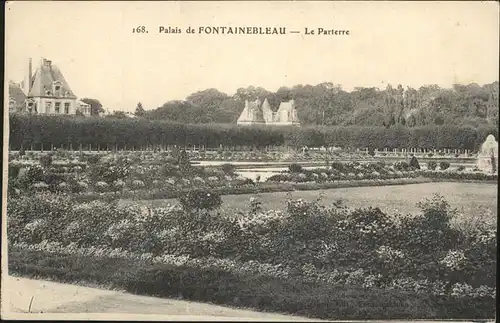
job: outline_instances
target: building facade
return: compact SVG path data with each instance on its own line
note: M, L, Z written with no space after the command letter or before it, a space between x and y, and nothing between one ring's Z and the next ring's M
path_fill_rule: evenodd
M90 115L90 111L85 103L79 104L76 96L70 87L59 68L51 63L52 61L42 58L37 68L33 72L31 59L29 59L28 66L28 72L21 86L14 83L9 84L9 110L13 113L25 113L55 115L76 115L77 109L82 108L89 113L81 112L86 115Z
M82 114L86 116L90 116L91 114L91 105L84 102L80 100L77 100L77 111L81 112Z
M266 97L263 103L258 99L252 102L245 100L245 107L237 121L237 125L264 125L289 126L291 125L296 126L300 126L300 122L297 113L294 100L291 100L287 102L281 102L277 111L273 111Z

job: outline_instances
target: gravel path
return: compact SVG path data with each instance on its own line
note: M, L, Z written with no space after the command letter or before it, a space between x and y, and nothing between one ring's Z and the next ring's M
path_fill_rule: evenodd
M235 309L215 305L178 300L135 295L119 291L114 291L46 281L29 279L3 275L2 280L2 319L22 319L75 319L82 320L91 319L116 320L118 314L120 319L133 320L234 320L304 321L319 321L311 319L292 316Z
M235 309L215 305L168 299L135 295L123 292L38 280L2 275L1 298L2 319L49 320L137 320L160 321L250 321L321 321L294 316ZM380 322L401 323L410 321L398 320L384 321L370 321L371 323ZM434 323L435 321L419 321L417 323ZM465 323L474 321L456 321L456 323ZM346 321L352 323L365 321ZM30 307L31 300L31 314L28 310ZM447 321L447 323L454 323L454 321Z

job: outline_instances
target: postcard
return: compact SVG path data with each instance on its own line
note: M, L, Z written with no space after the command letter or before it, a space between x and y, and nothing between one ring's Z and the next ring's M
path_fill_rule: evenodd
M64 320L303 321L409 321L494 321L496 313L499 69L499 2L399 1L11 1L6 3L5 42L1 316L7 319Z

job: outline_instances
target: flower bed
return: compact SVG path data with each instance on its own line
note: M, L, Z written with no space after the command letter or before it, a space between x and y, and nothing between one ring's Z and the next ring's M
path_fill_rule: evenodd
M206 188L220 194L236 194L298 190L307 190L345 187L400 184L422 182L421 178L436 180L464 180L497 181L497 175L477 172L441 170L421 170L410 167L408 163L400 160L391 165L380 162L361 163L357 161L347 162L332 162L328 168L304 169L299 164L291 164L289 170L270 177L265 182L257 185L251 180L235 175L235 165L227 164L208 168L190 165L188 160L175 159L170 153L138 152L126 152L102 154L58 152L53 154L32 154L11 159L9 163L9 193L19 195L46 192L71 194L81 201L95 199L139 198L143 199L176 198L194 188Z
M386 180L406 178L414 178L421 177L438 180L442 179L486 181L498 181L498 175L476 171L465 171L462 169L453 170L446 168L443 170L423 170L410 167L409 164L403 161L397 161L392 165L388 165L382 162L371 163L349 162L344 163L334 162L328 168L303 169L299 164L291 164L288 170L276 175L270 176L267 180L268 182L301 183L320 183L345 180L355 181L364 180Z
M175 266L184 265L204 269L227 271L235 275L255 274L282 279L293 279L301 282L347 288L364 288L368 290L396 290L442 298L451 307L468 304L466 310L482 304L494 304L496 277L496 229L462 232L449 226L454 214L445 201L437 197L421 205L422 215L414 217L400 215L397 222L378 209L349 210L338 207L326 208L315 202L289 201L285 210L262 211L254 200L247 212L236 214L230 210L219 212L185 209L176 206L150 209L133 206L123 207L100 201L76 204L70 198L42 195L8 200L8 231L9 243L25 249L87 257L116 257Z
M321 183L330 181L347 180L384 180L404 178L415 178L419 176L419 172L411 168L404 162L396 162L393 166L389 166L382 162L372 163L348 162L344 163L338 162L334 162L328 168L303 169L299 164L291 164L288 171L285 171L280 174L274 175L268 178L267 181L272 182L290 182L301 183L314 182Z
M456 180L467 181L493 181L498 182L498 174L494 174L481 172L477 171L468 172L458 171L420 171L421 176L434 179Z
M11 192L16 191L20 194L26 194L43 191L83 194L124 193L145 190L153 191L159 189L177 191L197 187L216 188L235 187L248 184L248 180L236 176L233 169L224 165L218 168L206 169L202 167L192 167L188 161L181 162L166 154L152 154L138 153L136 154L108 154L103 156L94 154L78 154L78 159L56 159L57 155L43 154L38 157L38 162L32 155L29 160L21 159L14 159L9 162L9 188ZM71 157L76 157L76 153Z

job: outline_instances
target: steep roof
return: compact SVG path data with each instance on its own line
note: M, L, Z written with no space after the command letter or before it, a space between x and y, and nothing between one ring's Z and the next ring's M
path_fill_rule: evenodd
M13 83L9 83L9 99L10 99L14 100L16 108L22 108L24 107L24 103L26 99L26 95L25 94L21 88L20 85Z
M77 101L77 103L81 106L88 106L90 107L91 105L85 102L80 99L80 100Z
M297 115L297 113L295 107L294 100L291 100L287 102L281 102L279 108L277 112L277 118L278 118L277 122L291 122L298 123L299 121Z
M39 67L35 72L31 80L31 89L27 97L43 97L47 96L46 91L53 91L53 83L57 81L61 82L61 96L57 96L54 92L52 96L57 97L61 97L73 99L76 99L76 95L72 91L64 77L58 67L52 64L47 60L43 59ZM68 95L64 96L65 92Z
M261 105L259 100L255 100L257 101L251 102L245 101L245 107L237 121L237 123L265 123L264 116Z
M266 98L263 103L262 106L262 110L264 118L266 123L271 123L274 121L273 118L273 112L267 98Z

